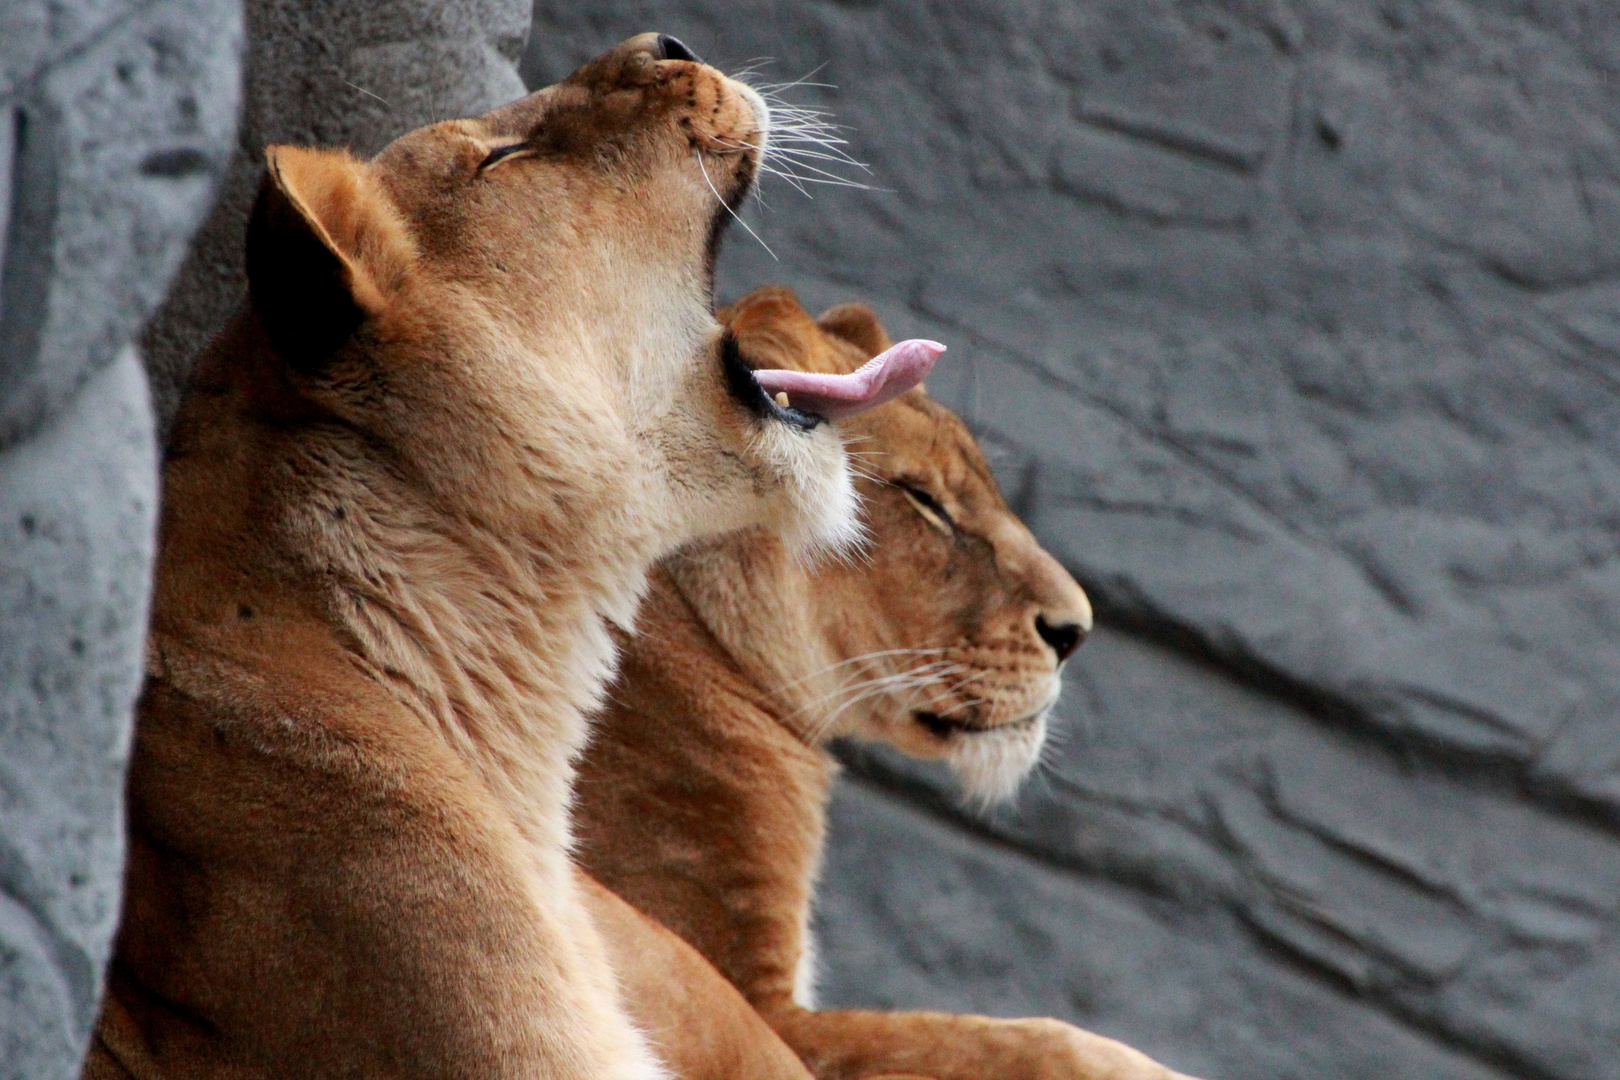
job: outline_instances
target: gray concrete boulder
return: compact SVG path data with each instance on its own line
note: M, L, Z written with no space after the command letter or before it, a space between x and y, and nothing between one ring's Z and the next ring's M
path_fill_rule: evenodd
M931 385L993 443L1006 486L1037 532L1093 592L1105 629L1073 660L1059 754L1014 808L981 820L960 812L944 780L884 756L851 753L862 782L839 797L824 919L825 1000L1051 1012L1109 1031L1189 1070L1217 1077L1525 1076L1563 1080L1620 1079L1620 631L1620 23L1598 8L1572 3L1181 3L1168 0L572 4L539 0L524 75L540 84L627 33L657 28L733 71L772 57L758 79L828 83L787 93L836 112L871 190L812 188L813 201L770 178L746 217L780 260L735 231L720 269L723 297L769 281L791 283L811 307L858 297L874 303L898 336L935 336L953 347Z
M169 0L62 5L18 0L0 7L0 418L0 1078L75 1077L96 1007L117 913L123 854L122 787L132 705L139 686L156 506L156 446L146 384L130 339L161 298L222 172L237 109L240 12L232 0Z
M376 152L400 134L433 121L478 114L525 93L514 66L527 38L530 14L524 0L391 0L385 3L332 3L327 0L247 0L243 121L218 199L163 306L147 327L142 342L161 428L167 429L193 359L235 309L246 289L241 253L248 215L263 172L263 147L273 143L348 147L362 156Z

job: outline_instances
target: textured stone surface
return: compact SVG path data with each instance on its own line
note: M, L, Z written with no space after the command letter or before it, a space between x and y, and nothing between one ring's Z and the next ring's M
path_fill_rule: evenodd
M1612 1076L1620 972L1612 931L1620 904L1620 843L1605 825L1530 804L1512 786L1461 770L1427 768L1425 760L1344 724L1303 722L1295 707L1159 644L1105 629L1086 646L1090 656L1070 672L1058 744L1016 804L979 819L961 812L937 774L888 754L847 754L859 775L930 812L931 821L900 814L862 785L841 797L821 926L827 1001L943 1001L1005 1014L1053 1010L1147 1047L1191 1072L1215 1076L1388 1077L1394 1069L1421 1076ZM949 839L950 825L975 839Z
M1059 1015L1135 1044L1160 1060L1194 1075L1221 1077L1279 1076L1320 1078L1412 1076L1435 1080L1487 1080L1504 1074L1385 1014L1374 1004L1349 998L1308 972L1281 965L1251 940L1242 922L1216 906L1145 897L1110 870L1061 868L947 827L859 781L842 787L834 803L833 826L841 836L826 870L837 886L825 899L820 915L822 960L831 970L823 1000L882 1006L929 1006L1006 1016Z
M127 755L131 707L139 685L155 504L156 449L143 371L129 346L115 363L99 372L29 440L0 457L0 1063L0 1076L74 1076L83 1041L93 1019L116 919L122 864L122 777Z
M0 318L0 449L19 440L77 391L94 370L107 366L159 301L224 162L223 152L235 121L239 18L232 4L211 0L64 5L13 0L0 12L0 90L7 107L0 121L0 243L5 253Z
M722 293L785 280L813 306L858 297L874 302L897 335L932 335L954 346L933 386L999 448L998 465L1022 512L1091 589L1108 630L1074 660L1064 749L1014 812L976 823L953 810L937 779L862 756L859 771L902 803L856 789L841 801L830 866L824 954L828 999L1048 1011L1098 1024L1191 1069L1222 1077L1476 1075L1617 1079L1620 1065L1620 530L1620 24L1603 5L1543 3L1004 1L539 3L524 74L539 83L629 32L659 28L731 69L773 56L761 79L828 82L789 95L834 109L874 190L815 189L813 202L773 180L747 217L781 262L736 233L721 266Z
M0 5L0 389L0 1078L75 1077L95 1010L117 911L123 852L121 804L131 708L139 683L156 499L156 444L146 382L130 339L161 298L224 166L236 113L241 13L229 0L163 0L61 4L17 0Z
M147 328L142 342L161 428L167 429L193 358L234 311L246 287L241 255L247 218L263 172L263 147L273 143L350 147L356 154L371 155L402 133L436 120L476 115L525 93L515 68L530 22L525 0L389 0L385 3L316 0L245 0L247 36L242 124L215 207L198 235L166 303Z

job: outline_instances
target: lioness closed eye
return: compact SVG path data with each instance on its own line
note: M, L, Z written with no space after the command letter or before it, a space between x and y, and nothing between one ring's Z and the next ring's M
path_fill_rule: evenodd
M121 930L87 1076L653 1078L662 1072L622 1005L567 857L572 760L614 660L609 622L628 623L650 562L679 544L731 527L762 524L798 543L838 543L853 531L849 474L838 433L816 413L774 404L712 315L710 265L729 208L749 187L769 138L769 113L758 97L656 34L628 40L561 83L477 119L444 122L407 134L368 162L342 152L273 147L247 241L250 301L200 360L167 459L148 666L128 785L129 859ZM915 383L938 349L916 344L889 356L875 376L806 390L863 405Z
M807 923L833 764L822 743L834 734L876 739L951 764L969 792L985 800L1007 794L1037 760L1061 666L1090 629L1092 612L1082 590L1007 508L976 444L960 419L918 389L849 425L865 472L859 484L873 540L861 558L806 567L768 534L755 531L700 544L671 558L658 571L581 773L580 860L606 885L689 940L733 982L821 1080L915 1073L945 1080L1164 1080L1175 1075L1131 1048L1050 1019L1008 1020L920 1012L812 1011ZM889 341L870 309L846 304L813 321L786 289L763 289L721 314L751 363L819 372L846 371Z

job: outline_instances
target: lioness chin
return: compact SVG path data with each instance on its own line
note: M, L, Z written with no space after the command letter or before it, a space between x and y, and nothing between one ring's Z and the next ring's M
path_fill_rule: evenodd
M1092 626L1085 594L1007 507L973 437L957 417L918 388L848 426L864 471L858 483L873 540L860 558L806 565L767 533L751 530L682 551L659 567L581 772L580 859L604 884L687 939L739 988L821 1080L920 1074L944 1080L1167 1080L1176 1074L1128 1047L1053 1019L1007 1020L939 1013L812 1010L812 950L807 928L834 764L823 743L838 735L888 742L913 755L947 761L973 799L984 802L1008 795L1038 759L1063 664ZM870 309L844 304L813 321L787 289L751 293L722 315L750 364L822 372L844 372L889 344Z
M797 546L843 543L854 531L849 473L838 433L814 413L775 404L711 314L712 258L730 208L749 188L768 140L769 114L757 95L698 62L674 40L647 34L624 43L559 84L479 118L435 124L404 136L368 162L341 152L274 147L247 239L249 302L199 361L167 458L148 662L128 784L129 859L121 927L87 1076L655 1078L662 1070L628 1018L567 856L572 763L615 657L609 623L628 624L650 562L681 544L728 528L762 524ZM918 379L934 351L915 347L862 386L832 385L865 404Z

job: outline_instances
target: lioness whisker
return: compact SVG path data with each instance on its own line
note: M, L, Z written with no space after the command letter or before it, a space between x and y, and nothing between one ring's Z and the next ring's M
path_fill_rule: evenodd
M743 229L749 233L774 260L780 261L774 252L727 202L719 194L708 174L702 160L701 152L694 151L694 155L706 182L719 203Z
M936 661L930 664L922 665L907 671L872 677L836 688L802 705L790 715L794 715L812 708L840 695L862 692L871 687L885 686L934 675L930 668L952 666L944 661ZM943 670L936 674L946 674Z
M857 683L844 689L850 696L828 715L811 728L813 737L819 738L834 726L842 715L857 704L887 692L909 689L913 692L903 705L908 708L921 692L932 689L936 691L927 703L931 705L939 700L949 690L941 685L943 678L962 671L961 665L940 661L888 676L883 676ZM835 692L824 696L818 702L834 696Z
M801 112L779 104L772 117L776 122L772 130L784 136L796 136L803 139L839 146L848 144L846 138L839 133L842 129L826 122L819 115Z
M789 146L774 148L777 154L814 160L822 160L856 165L866 171L870 171L870 167L846 155L803 149Z
M802 77L788 82L760 84L753 87L758 93L775 93L785 90L803 86L821 89L838 89L835 84L815 82L809 81L825 67L826 63L822 63Z
M748 84L766 103L770 113L769 139L758 165L760 173L779 176L808 198L812 197L805 184L819 183L869 190L868 186L813 164L847 164L870 174L870 167L854 158L844 149L848 142L838 133L843 129L831 123L825 110L793 104L783 100L783 93L799 87L835 89L832 85L810 81L820 66L802 78L780 83L753 83L748 80L761 64L752 61L732 77ZM744 152L748 147L726 145L725 152Z
M816 741L833 729L836 723L844 713L863 701L868 700L879 695L890 687L871 687L843 702L840 706L812 728L811 738Z
M821 147L822 151L837 156L848 155L848 151L843 149L848 143L844 138L832 135L817 127L800 122L784 121L780 127L773 128L772 135L779 143L793 148L812 147ZM859 164L854 159L850 158L850 163Z
M798 177L786 172L767 165L762 164L759 169L762 173L781 177L807 198L813 198Z
M761 57L746 61L743 67L727 76L735 81L743 83L757 92L761 92L761 88L750 81L751 77L758 73L761 69L774 61L772 57Z
M850 187L865 190L874 190L870 185L844 177L810 164L806 161L791 160L787 163L817 174L811 177L792 171L787 165L776 160L776 155L793 155L831 162L840 162L850 164L869 172L869 166L846 155L832 155L781 147L772 143L758 166L760 173L779 176L786 180L807 197L811 197L802 184L813 183ZM752 149L745 145L724 144L721 153L731 154L742 153Z
M784 161L788 164L809 169L820 168L810 162L821 161L836 164L847 164L856 166L866 171L871 171L865 164L848 157L825 153L821 151L805 150L790 146L774 148L774 153L770 154L771 164L780 167Z
M943 685L942 680L953 671L943 670L929 675L910 679L899 685L911 689L911 694L901 702L901 711L910 711L924 692L932 691L931 695L921 702L933 708L952 689ZM816 728L818 737L831 729L834 724L848 709L885 691L893 689L893 685L872 688L846 701ZM957 664L948 666L956 671L962 670Z
M946 661L931 661L926 664L921 664L906 670L887 675L875 675L839 685L802 705L794 712L802 712L815 708L829 699L859 691L883 680L894 680L894 678L913 678L926 673L936 665L946 664Z
M912 684L924 679L941 677L949 672L945 670L930 671L931 668L950 667L946 662L937 661L931 664L921 665L908 671L870 678L836 688L806 703L789 715L794 716L843 695L848 698L838 711L881 690Z
M824 153L836 159L865 168L867 167L841 148L849 144L841 138L831 137L812 129L786 125L782 128L774 129L772 133L778 143L778 149L782 152L795 151L801 153ZM819 150L807 149L818 146Z
M900 656L938 655L945 652L945 648L903 648L899 649L880 650L854 656L816 670L800 678L783 685L779 690L790 689L810 680L830 673L846 666L868 662L883 657Z
M812 170L822 174L818 176L806 176L786 170L778 166L765 166L760 170L766 174L779 176L787 180L808 197L814 197L800 185L807 183L853 188L861 190L874 190L871 186L861 182L848 180L818 169Z
M823 61L800 78L782 83L747 84L763 96L802 86L830 89L837 89L834 85L809 81L827 66ZM775 62L775 58L767 57L748 61L750 74L755 69Z
M767 153L762 166L779 169L792 167L802 169L853 184L860 183L829 171L813 162L822 162L828 165L848 164L870 174L871 168L848 155L826 153L822 151L808 150L790 146L773 146Z
M847 129L829 123L818 114L799 111L779 103L773 116L777 122L774 130L785 136L791 135L806 140L811 140L836 146L847 145L847 139L840 132Z

